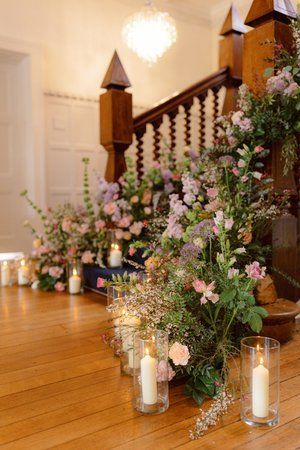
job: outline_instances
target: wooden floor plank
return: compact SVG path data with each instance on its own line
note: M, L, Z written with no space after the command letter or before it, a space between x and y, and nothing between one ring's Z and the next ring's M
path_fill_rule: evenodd
M43 293L26 288L1 288L0 294L0 445L2 449L24 450L55 449L83 449L164 450L177 448L257 450L270 448L294 450L300 447L300 331L295 331L294 340L283 346L281 357L281 419L278 427L263 429L250 428L241 422L239 416L239 403L235 402L221 422L198 441L190 441L188 432L193 426L199 410L192 400L183 396L181 386L171 388L169 410L162 415L148 417L140 415L132 407L132 378L120 375L119 361L102 341L101 335L109 325L105 298L92 293L72 297L65 293Z

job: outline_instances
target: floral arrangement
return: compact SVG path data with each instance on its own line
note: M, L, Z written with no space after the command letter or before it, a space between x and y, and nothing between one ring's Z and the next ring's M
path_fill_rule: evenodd
M124 309L139 319L141 328L167 330L169 335L169 365L162 376L161 368L157 368L159 377L185 379L185 393L200 404L207 395L215 400L207 412L202 410L190 438L198 438L225 413L232 400L228 388L230 359L238 353L240 338L250 333L259 333L262 327L262 320L267 314L264 308L256 303L255 289L265 277L269 250L267 239L273 220L288 212L290 191L276 192L264 162L269 153L268 146L278 140L283 140L282 156L285 175L292 169L295 161L297 144L296 135L299 131L300 93L300 21L292 24L295 45L291 54L278 48L276 73L266 72L268 78L264 94L258 97L251 93L245 85L241 87L237 111L219 119L220 135L213 147L198 154L195 163L181 172L181 190L169 195L170 208L165 229L152 245L153 254L146 262L146 280L133 285L123 301ZM117 285L122 286L121 280L114 281ZM113 305L108 309L116 313Z
M54 290L61 291L65 290L66 284L66 264L69 258L81 258L84 263L89 263L93 260L93 256L97 251L99 240L98 230L95 228L95 224L90 219L86 209L82 207L76 208L68 203L53 209L49 208L45 213L29 199L27 191L21 193L40 217L43 228L43 233L39 234L29 223L25 223L31 230L34 237L33 246L34 248L31 256L39 262L38 269L36 274L39 287L44 290Z

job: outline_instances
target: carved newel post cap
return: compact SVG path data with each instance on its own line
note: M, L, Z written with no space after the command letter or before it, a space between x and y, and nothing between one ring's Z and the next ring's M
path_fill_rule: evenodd
M293 2L290 0L254 0L246 18L245 24L252 27L255 27L260 24L272 20L276 20L282 22L289 23L290 18L296 18L297 14Z
M230 33L243 34L246 32L246 28L243 23L242 19L240 17L236 7L232 4L232 5L224 22L221 30L220 33L221 36L225 36Z
M118 55L116 50L114 53L108 69L101 85L102 88L110 89L112 88L122 90L124 90L132 85L131 84Z

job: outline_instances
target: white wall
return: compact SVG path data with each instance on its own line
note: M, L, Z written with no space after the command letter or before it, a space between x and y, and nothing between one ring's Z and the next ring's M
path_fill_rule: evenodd
M98 96L99 86L115 48L117 49L128 73L133 86L134 102L139 105L148 106L161 98L185 87L211 72L212 65L211 60L212 42L210 24L198 26L177 20L179 36L177 43L154 68L149 68L142 62L126 47L121 38L121 29L124 19L135 11L143 2L137 2L136 8L121 0L0 0L0 30L2 35L28 41L40 45L44 56L44 90L64 92L84 96Z

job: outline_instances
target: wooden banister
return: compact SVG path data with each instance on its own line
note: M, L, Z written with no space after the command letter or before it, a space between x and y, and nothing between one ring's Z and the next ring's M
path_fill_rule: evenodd
M116 51L102 85L108 91L100 96L100 105L101 143L106 149L108 153L108 161L106 171L106 180L115 181L122 175L126 167L124 154L133 141L133 132L135 136L136 166L138 177L142 176L144 169L145 151L149 152L146 159L159 160L162 146L167 142L170 149L173 153L172 158L176 160L176 147L196 145L200 147L211 144L218 136L218 128L215 120L221 112L226 113L234 109L238 88L242 81L242 51L244 26L239 17L235 8L231 7L223 25L221 32L219 70L155 107L133 118L132 113L132 95L124 91L131 85ZM182 123L184 140L178 143L178 116ZM222 87L227 88L222 109L220 93ZM148 132L152 132L152 146L146 138ZM148 147L145 150L145 141ZM161 129L165 130L163 135Z
M150 110L140 114L133 119L133 124L134 130L137 130L149 123L152 123L159 119L161 119L164 114L168 115L169 114L176 111L181 104L183 106L188 103L195 97L199 97L204 94L210 89L223 86L229 81L229 66L221 69L199 82L194 84L180 93L170 98L163 103L158 105ZM237 78L235 81L237 86L241 84L241 79Z

